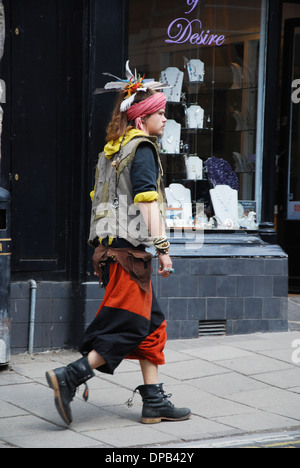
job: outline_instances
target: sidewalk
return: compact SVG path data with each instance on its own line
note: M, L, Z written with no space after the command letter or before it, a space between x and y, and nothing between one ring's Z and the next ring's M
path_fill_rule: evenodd
M289 325L289 329L292 331L299 330L300 332L300 297L299 295L291 294L288 299L288 307Z
M55 410L52 391L48 388L44 376L45 370L67 364L78 357L77 353L69 351L54 352L35 355L32 359L29 355L12 356L10 369L0 371L0 448L13 447L36 448L101 448L150 447L194 441L261 432L292 430L300 431L300 330L284 333L260 334L241 336L208 337L191 340L169 341L166 350L167 364L160 369L160 379L165 385L166 392L173 394L172 401L178 406L189 406L194 414L190 420L182 422L165 422L154 425L144 425L139 422L141 410L141 400L138 394L134 398L134 406L130 409L124 404L132 394L132 390L142 382L138 363L134 361L124 361L114 376L97 373L97 377L90 381L90 400L85 404L81 397L83 386L72 404L74 422L69 428L65 427Z

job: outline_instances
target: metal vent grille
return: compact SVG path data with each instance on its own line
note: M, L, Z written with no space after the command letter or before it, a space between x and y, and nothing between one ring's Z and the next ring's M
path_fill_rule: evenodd
M219 336L226 335L226 321L199 321L199 336Z

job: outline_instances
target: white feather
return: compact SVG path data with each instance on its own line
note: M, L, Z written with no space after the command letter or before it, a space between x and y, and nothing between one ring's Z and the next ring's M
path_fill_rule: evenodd
M110 82L105 85L105 89L109 90L110 89L124 89L126 85L126 83L122 82Z
M110 73L105 72L104 74L103 72L103 75L108 76L110 76L118 80L118 81L122 81L122 79Z
M131 70L129 65L130 61L129 60L126 62L125 73L126 71L127 82L116 76L112 74L108 73L103 73L103 75L109 76L114 78L118 81L114 82L109 82L102 88L96 89L95 94L101 94L105 92L109 92L121 90L124 90L130 80L134 79L137 83L137 72L135 69L135 77ZM135 93L131 96L123 101L120 108L121 112L125 112L133 103L136 92L143 91L147 91L147 89L157 90L161 90L172 87L167 84L158 82L151 79L145 79L143 83L143 87L137 89Z
M135 94L130 97L124 100L121 105L120 107L120 111L122 112L126 112L131 106L134 100L135 96Z
M126 69L125 67L126 72L126 76L129 81L130 81L130 79L134 77L134 76L129 67L129 59L126 63Z
M114 89L112 89L108 90L104 88L97 88L94 93L95 95L108 93L113 92L117 91Z
M154 81L147 83L145 83L145 87L147 88L156 89L163 89L172 87L167 84Z
M148 81L149 80L144 80L144 87L147 88L151 88L156 82L152 80Z

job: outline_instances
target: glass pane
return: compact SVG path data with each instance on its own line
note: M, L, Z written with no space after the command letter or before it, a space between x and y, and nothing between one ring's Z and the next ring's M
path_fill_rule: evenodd
M261 13L261 0L235 0L220 2L213 0L150 0L147 5L147 15L138 0L131 0L129 16L129 54L131 67L147 77L169 83L174 88L165 91L168 98L167 115L169 120L161 144L161 156L164 168L165 187L178 190L177 198L184 192L172 184L180 184L190 191L192 222L208 229L257 229L252 216L247 214L256 211L255 189L257 111ZM169 218L177 219L179 227L182 221L179 211L168 213ZM225 185L239 192L217 189L212 198L210 190Z
M290 169L289 192L289 218L294 219L300 219L300 28L295 28L294 54L293 79L292 110L290 134Z

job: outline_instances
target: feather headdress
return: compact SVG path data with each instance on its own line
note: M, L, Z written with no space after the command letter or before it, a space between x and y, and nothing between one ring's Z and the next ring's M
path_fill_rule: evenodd
M156 90L160 90L170 87L166 84L165 84L152 80L145 79L145 76L137 75L136 69L134 76L131 71L129 65L129 59L126 63L125 73L126 75L126 81L116 76L109 73L103 73L104 75L112 77L118 81L108 82L104 88L100 88L96 89L95 94L101 94L111 92L123 91L125 96L120 108L120 112L125 112L130 108L134 101L137 92L146 91L149 89Z

